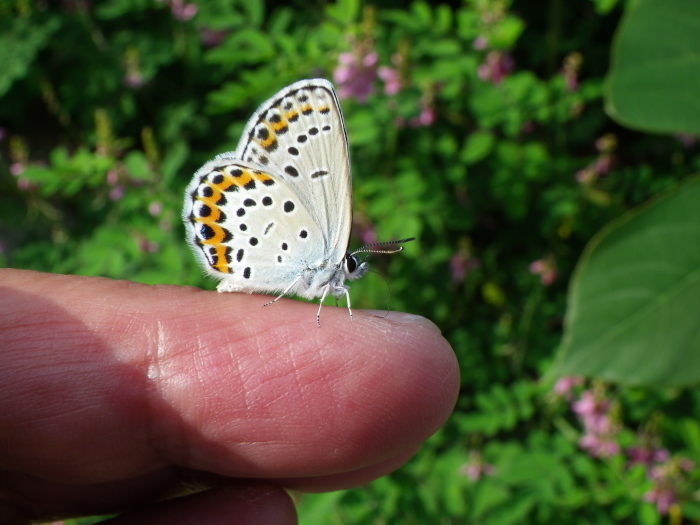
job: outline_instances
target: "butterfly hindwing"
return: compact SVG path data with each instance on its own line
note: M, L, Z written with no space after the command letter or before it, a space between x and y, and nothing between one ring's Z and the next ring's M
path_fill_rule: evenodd
M277 176L224 154L209 162L199 170L188 188L185 209L188 238L199 261L208 273L223 280L228 291L240 291L281 292L298 277L302 269L313 261L308 261L309 245L321 235L317 226L296 195Z

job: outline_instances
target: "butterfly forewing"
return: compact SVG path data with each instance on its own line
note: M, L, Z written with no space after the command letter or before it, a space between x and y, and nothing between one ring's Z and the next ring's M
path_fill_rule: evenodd
M230 291L282 292L306 270L339 263L346 253L351 223L351 185L347 142L340 109L331 84L323 79L298 82L286 88L260 106L248 123L236 151L219 155L199 169L187 189L183 214L189 241L199 262L209 274L222 279L220 289Z
M242 160L260 165L282 178L309 212L322 233L323 244L318 253L336 263L340 261L346 252L351 226L351 178L347 138L341 112L337 98L330 82L320 79L296 82L261 105L252 119L248 122L235 154Z

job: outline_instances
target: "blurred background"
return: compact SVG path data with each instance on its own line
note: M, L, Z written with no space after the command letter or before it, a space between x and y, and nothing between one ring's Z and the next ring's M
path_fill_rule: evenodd
M670 77L663 71L643 73L642 80L616 83L616 68L661 49L648 43L647 31L629 31L647 46L624 53L621 29L644 4L653 11L646 19L659 23L654 0L454 0L440 3L360 0L267 2L260 0L3 0L0 11L0 266L215 289L216 282L203 276L185 240L180 215L184 190L194 171L217 154L235 149L245 123L261 101L298 79L320 77L333 81L341 99L351 145L354 197L353 247L372 242L416 236L400 256L373 256L369 261L391 284L372 274L352 284L353 307L408 311L434 320L452 345L461 364L462 388L457 408L448 423L399 471L362 488L325 494L297 495L301 523L348 524L697 523L700 517L696 461L700 459L700 433L697 378L625 381L631 375L604 368L619 346L598 346L594 356L578 350L577 312L606 311L604 295L594 307L585 302L586 279L596 260L595 245L580 258L598 230L639 213L636 207L675 190L700 166L699 128L651 115L648 120L666 128L633 123L623 103L634 102L643 79ZM677 103L679 119L697 110L697 92L691 83L687 98L670 95L657 103ZM680 17L674 35L659 35L660 42L681 42L686 20L689 41L693 39L692 17ZM676 356L682 369L689 347L672 352L658 346L658 354ZM660 110L656 102L644 99L637 104L644 111ZM698 61L679 68L691 78ZM694 217L692 198L681 217ZM596 370L566 360L572 354ZM697 236L678 243L700 247ZM639 363L632 348L627 364ZM688 2L668 1L682 10Z

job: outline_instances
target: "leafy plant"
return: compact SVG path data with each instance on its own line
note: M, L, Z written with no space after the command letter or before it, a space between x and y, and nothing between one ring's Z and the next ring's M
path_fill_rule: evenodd
M201 2L109 0L91 3L14 0L0 6L0 265L44 271L213 287L215 283L203 277L184 241L180 217L182 193L193 172L213 155L233 149L253 108L280 88L301 78L332 77L341 95L352 150L354 186L354 244L416 235L403 257L375 262L391 284L391 308L428 316L438 324L459 358L463 385L457 409L447 425L402 469L365 487L335 493L299 496L301 523L661 523L667 513L675 524L700 518L696 492L700 439L694 331L697 274L696 181L688 177L698 171L696 83L697 6L682 0L535 2L531 0L467 0L442 4L338 1L317 4L216 0ZM353 285L353 299L361 308L386 304L385 282L370 276Z

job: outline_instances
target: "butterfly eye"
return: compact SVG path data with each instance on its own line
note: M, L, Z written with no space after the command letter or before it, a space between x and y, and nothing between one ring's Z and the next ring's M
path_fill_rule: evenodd
M352 274L356 270L358 265L356 257L348 254L345 259L345 265L346 273L348 274Z

